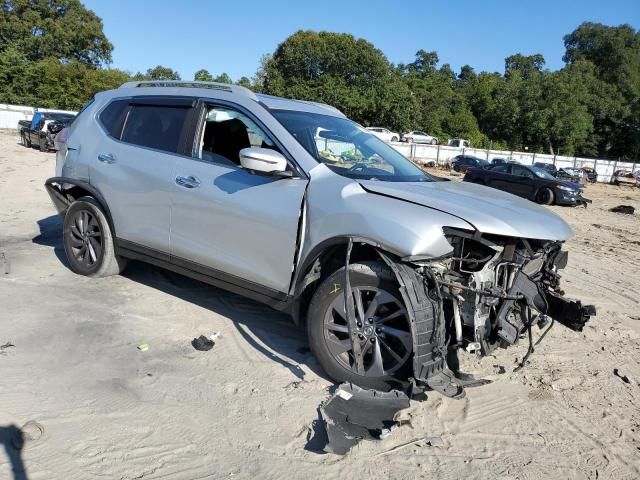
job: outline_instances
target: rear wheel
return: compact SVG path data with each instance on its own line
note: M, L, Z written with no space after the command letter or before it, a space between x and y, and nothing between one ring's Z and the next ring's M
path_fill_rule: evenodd
M46 138L39 137L39 147L41 152L48 152L47 143L47 142Z
M550 205L554 203L555 197L554 192L549 188L544 187L546 188L541 188L536 197L538 203L540 203L546 205Z
M98 202L93 197L82 197L72 203L65 215L63 233L64 248L72 270L76 273L87 276L102 277L119 274L125 267L126 261L116 255L113 236L107 219Z
M435 145L437 144L437 140L436 139L432 139L430 143L431 145Z
M31 143L27 137L26 133L22 132L22 143L25 147L29 148L31 147Z
M391 138L391 142L398 142L398 138L394 136Z
M363 358L363 372L358 373L353 354L346 317L344 297L344 267L331 275L318 287L311 301L307 321L310 346L325 372L334 380L340 382L348 381L363 387L385 390L397 385L408 375L406 371L413 349L413 339L406 310L390 271L375 262L364 262L350 265L350 280L354 301L356 328Z

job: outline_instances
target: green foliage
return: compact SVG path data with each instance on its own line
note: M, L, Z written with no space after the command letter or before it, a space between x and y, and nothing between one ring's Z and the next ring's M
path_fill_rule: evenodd
M38 61L51 57L67 62L75 61L94 66L110 62L113 47L104 34L101 19L91 11L85 8L79 0L3 0L0 9L0 53L12 47L21 52L29 61Z
M208 70L204 69L199 69L194 75L194 80L197 81L213 81L213 77Z
M417 114L417 104L403 78L394 72L385 56L370 43L362 39L356 39L351 35L326 32L298 31L277 47L273 55L263 60L263 64L257 75L259 88L266 93L305 100L314 100L334 105L350 117L368 126L383 124L395 130L404 130L414 124Z
M181 80L180 74L170 68L159 65L153 68L149 68L144 74L139 72L134 75L133 78L135 80Z

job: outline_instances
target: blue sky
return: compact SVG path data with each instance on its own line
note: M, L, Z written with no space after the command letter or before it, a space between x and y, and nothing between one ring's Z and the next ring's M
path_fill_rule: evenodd
M192 79L195 71L204 67L213 74L226 72L234 79L255 74L262 54L270 53L290 34L300 29L322 30L348 33L371 42L393 63L412 62L417 49L437 50L441 63L449 63L456 71L467 62L477 70L503 71L505 57L514 53L530 54L543 53L549 69L562 68L563 38L585 20L612 25L627 23L640 30L640 0L480 0L436 1L420 0L396 2L378 1L321 0L312 2L271 0L259 1L171 0L84 0L84 4L104 20L105 33L114 45L112 66L134 72L160 64L177 70L184 79Z

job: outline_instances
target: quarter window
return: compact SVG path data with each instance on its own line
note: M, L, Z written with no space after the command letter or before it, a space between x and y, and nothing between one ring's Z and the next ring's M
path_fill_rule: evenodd
M109 134L111 136L117 139L120 139L125 118L126 118L127 108L129 103L128 100L120 100L110 103L100 114L100 121Z
M185 119L189 109L184 107L172 106L144 105L132 105L130 110L125 120L121 140L130 143L146 147L162 150L173 153L177 152Z

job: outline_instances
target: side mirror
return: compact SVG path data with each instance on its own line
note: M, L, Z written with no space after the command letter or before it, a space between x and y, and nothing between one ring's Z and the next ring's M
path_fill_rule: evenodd
M274 150L270 149L255 147L250 147L240 150L239 154L241 166L246 169L254 172L259 173L277 176L292 176L291 172L287 171L287 160L282 154Z

